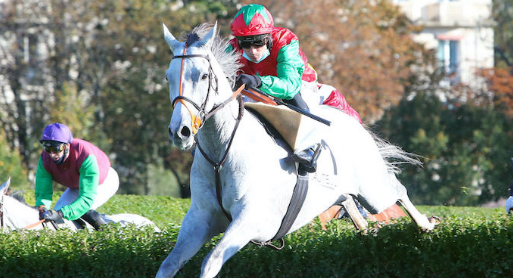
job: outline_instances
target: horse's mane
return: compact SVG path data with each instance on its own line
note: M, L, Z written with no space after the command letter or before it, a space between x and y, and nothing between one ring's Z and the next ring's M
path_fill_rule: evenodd
M218 63L221 67L229 82L232 87L234 86L237 73L242 66L239 61L240 56L232 50L233 51L227 51L228 47L230 46L228 38L220 38L219 35L219 28L214 36L211 51L216 59ZM181 38L187 41L190 46L195 40L200 40L213 28L213 24L209 23L204 23L194 28L190 34L182 34Z
M15 199L21 203L28 205L25 200L24 196L24 192L21 190L11 191L13 190L9 189L8 190L5 195L8 196L9 196Z

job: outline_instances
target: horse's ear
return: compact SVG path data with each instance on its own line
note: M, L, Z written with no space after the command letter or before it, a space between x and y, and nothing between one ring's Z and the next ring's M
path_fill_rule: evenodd
M11 180L10 176L7 181L3 183L0 187L0 193L1 195L5 194L6 191L10 184Z
M205 36L202 40L201 43L207 47L207 49L211 49L214 40L212 39L215 37L217 30L217 20L212 28Z
M175 39L175 38L170 32L165 24L163 24L163 27L164 37L170 48L173 53L174 53L176 48L180 45L180 42Z

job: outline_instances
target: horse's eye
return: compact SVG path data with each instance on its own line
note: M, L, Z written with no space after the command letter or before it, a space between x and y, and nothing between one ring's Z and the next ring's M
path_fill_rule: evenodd
M202 77L202 80L204 80L208 78L208 74L204 74Z

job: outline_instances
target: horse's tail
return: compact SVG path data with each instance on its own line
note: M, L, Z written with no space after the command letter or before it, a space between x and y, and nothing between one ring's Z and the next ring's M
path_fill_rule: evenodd
M400 173L402 171L398 166L402 164L410 164L420 166L422 166L422 162L420 160L418 155L411 153L406 152L399 147L390 143L379 137L375 134L373 132L369 131L373 138L376 144L389 172L396 174Z

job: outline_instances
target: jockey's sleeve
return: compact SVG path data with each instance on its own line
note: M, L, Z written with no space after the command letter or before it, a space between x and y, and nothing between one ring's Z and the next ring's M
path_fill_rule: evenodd
M35 192L36 203L35 204L36 207L43 205L48 208L50 208L52 203L53 189L53 179L51 175L45 168L41 156L40 156L37 169L36 171Z
M279 51L277 57L277 76L261 76L262 83L261 90L278 98L284 99L288 100L294 98L295 95L300 92L302 85L302 77L305 65L301 56L299 53L299 42L296 40L292 40L289 44L282 47Z
M71 220L75 220L79 218L84 214L89 211L93 204L97 193L97 188L99 184L99 178L100 176L98 164L95 156L91 154L84 160L79 170L80 174L79 181L79 195L77 199L69 205L62 207L61 211L62 211L64 218Z

